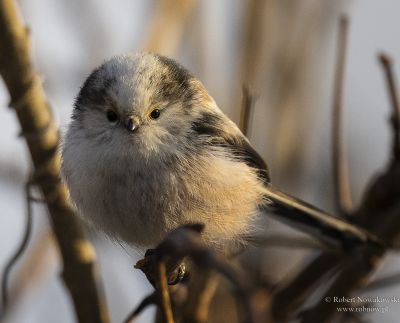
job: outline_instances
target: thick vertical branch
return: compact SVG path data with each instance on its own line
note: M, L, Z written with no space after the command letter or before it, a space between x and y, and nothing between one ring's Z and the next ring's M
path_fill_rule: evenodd
M348 27L348 21L346 17L341 17L339 26L339 30L337 48L336 68L335 72L334 87L332 126L332 150L334 185L335 200L338 211L341 214L347 214L352 210L353 206L350 189L346 153L343 135L343 124L342 120L343 104L344 71L345 67Z
M59 179L60 163L60 157L57 151L59 134L54 121L40 81L33 67L31 60L29 41L29 34L20 17L15 3L11 0L0 0L0 71L11 97L11 102L10 106L14 108L28 146L35 169L34 181L41 189L49 211L52 225L63 261L63 277L72 297L79 322L109 322L108 315L97 282L95 266L95 253L93 247L85 238L78 219L75 215L68 201L68 192Z

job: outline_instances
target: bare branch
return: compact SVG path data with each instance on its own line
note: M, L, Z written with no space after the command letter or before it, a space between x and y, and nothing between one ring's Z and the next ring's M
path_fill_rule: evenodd
M333 169L334 183L335 203L339 213L343 215L347 215L352 210L353 206L350 189L348 170L345 145L343 135L343 121L342 123L343 106L344 70L345 70L346 52L348 33L348 21L347 17L343 16L340 18L337 48L337 53L334 86L334 92L332 114L332 149Z
M22 134L26 140L35 169L34 183L38 185L42 192L48 208L53 228L63 260L63 277L72 297L79 322L96 322L103 323L109 321L107 310L98 286L95 268L95 252L89 241L85 239L79 220L68 201L68 195L65 187L61 182L59 177L60 167L60 157L58 151L59 134L38 76L33 67L30 57L29 34L22 22L15 3L11 0L0 0L0 71L11 97L11 105L15 110L22 129Z
M271 310L275 318L280 321L284 321L292 313L297 311L303 305L305 301L315 290L322 280L328 276L331 277L338 270L338 266L341 264L340 255L325 253L318 256L305 267L293 280L286 284L284 284L276 291L272 300Z
M8 299L8 291L7 289L9 280L9 276L13 267L17 261L21 256L25 250L28 244L29 240L31 236L32 226L32 204L33 200L30 193L30 189L32 184L29 181L25 186L26 210L26 218L25 229L22 240L20 244L15 252L7 263L4 270L1 284L2 290L2 294L3 312L7 311Z
M247 85L243 85L242 88L242 99L241 112L239 124L239 127L245 136L249 136L250 126L250 117L251 113L254 103L254 97L249 88Z
M392 110L391 123L393 130L393 136L392 151L393 157L396 161L400 160L400 106L396 83L395 78L393 71L393 66L392 61L388 55L382 53L378 56L384 70L386 78L388 92L392 105Z
M142 301L132 313L128 315L128 316L124 321L124 323L130 323L134 321L140 313L150 305L157 304L159 303L159 296L157 291L156 291L144 298Z
M183 322L202 323L206 323L208 320L210 302L215 293L219 281L218 277L215 273L210 270L205 269L199 276L199 274L192 278L189 285L190 293L188 293L188 298L184 305L183 314Z
M302 323L325 322L327 323L332 321L332 315L337 314L336 310L337 304L324 301L329 297L338 295L342 297L349 297L351 292L356 289L361 287L367 280L372 271L375 269L379 262L378 261L383 254L383 250L379 251L368 247L364 247L347 260L346 266L325 294L321 298L317 305L303 314Z
M171 305L167 282L166 267L165 261L161 260L158 265L158 275L159 273L158 281L161 297L161 307L164 320L165 323L174 323L174 322Z
M172 268L176 267L184 257L189 257L198 268L202 270L215 270L229 281L233 286L238 306L241 308L242 322L250 323L254 322L251 306L247 289L247 279L231 265L225 257L214 250L207 246L201 241L200 234L204 226L200 224L193 224L178 228L169 233L165 239L143 260L142 260L135 266L143 271L150 282L152 283L157 279L154 279L154 268L157 267L160 260L172 259L175 263L175 266L169 266Z

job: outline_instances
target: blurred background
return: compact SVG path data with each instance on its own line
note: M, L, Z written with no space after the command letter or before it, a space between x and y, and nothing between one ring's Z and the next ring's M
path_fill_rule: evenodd
M66 129L75 96L86 77L94 68L113 55L132 51L151 50L175 58L188 68L203 82L222 110L235 121L239 121L243 82L250 86L256 100L251 116L249 139L269 164L273 183L281 189L327 210L333 211L332 196L330 128L336 36L340 14L345 13L351 18L345 81L345 129L353 197L357 202L372 175L384 167L389 151L389 129L387 125L390 110L383 75L375 56L383 49L395 59L396 73L400 76L399 12L400 2L395 0L355 0L351 1L309 0L152 0L92 0L82 1L20 0L21 13L31 30L33 50L38 71L42 75L46 92L62 131ZM39 205L34 208L34 234L28 249L13 273L13 308L5 320L10 323L21 322L62 323L75 321L70 301L59 278L59 261L49 229L45 210ZM24 185L31 166L24 142L18 138L19 128L13 112L8 109L8 94L1 82L0 87L0 193L0 266L1 271L23 235L25 208ZM109 242L103 237L91 234L97 249L104 287L113 322L121 322L126 316L152 288L139 271L132 269L140 255ZM269 251L264 273L273 280L289 275L307 258L307 254L295 250L275 249ZM389 304L389 313L365 315L372 322L398 322L400 303ZM400 266L399 258L389 254L378 275L397 271ZM395 287L377 292L370 296L400 296L400 288ZM147 310L138 322L152 321L153 310Z

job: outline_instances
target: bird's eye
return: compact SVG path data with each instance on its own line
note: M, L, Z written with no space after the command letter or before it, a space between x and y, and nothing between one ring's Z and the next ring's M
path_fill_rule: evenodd
M114 123L118 121L118 117L117 113L112 110L108 110L106 114L106 116L109 122Z
M151 119L157 119L160 115L160 111L159 109L155 109L151 111L150 116Z

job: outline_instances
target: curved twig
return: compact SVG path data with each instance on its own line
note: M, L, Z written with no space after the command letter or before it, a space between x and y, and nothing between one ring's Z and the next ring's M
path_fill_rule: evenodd
M124 321L123 323L129 323L133 322L142 311L150 305L157 304L159 303L159 293L155 290L153 293L144 298L140 304L132 311Z
M2 296L3 312L5 312L7 308L8 300L8 287L9 277L12 269L25 250L27 246L31 236L32 228L32 220L33 222L32 213L32 207L31 203L35 200L30 196L30 191L31 183L27 182L25 186L26 210L26 219L25 228L24 232L23 237L18 247L10 259L7 263L4 269L1 285L2 291Z

